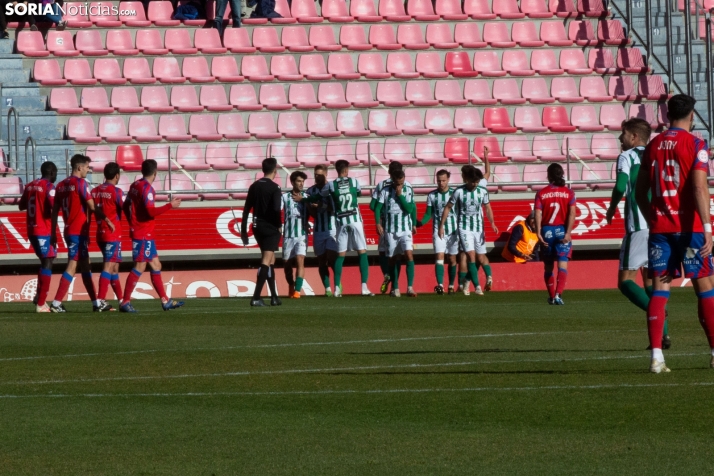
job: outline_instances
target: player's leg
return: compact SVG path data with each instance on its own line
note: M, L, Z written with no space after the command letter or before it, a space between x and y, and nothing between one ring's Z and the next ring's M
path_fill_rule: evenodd
M369 266L368 256L366 252L367 246L362 223L355 223L350 226L350 231L352 246L352 248L358 250L359 260L359 266L362 286L361 293L364 296L375 296L368 288Z
M544 264L544 279L547 291L549 295L548 302L550 304L554 304L554 300L556 292L556 286L555 279L553 274L554 268L554 260L549 256L544 256L543 262Z
M476 266L477 260L477 256L475 248L466 252L467 257L468 261L468 272L475 289L475 293L478 295L482 295L483 293L480 287L478 275L478 271Z
M647 247L648 229L643 232L626 233L621 246L619 260L618 287L622 294L635 305L646 311L649 303L650 295L645 288L640 287L636 282L638 270L645 269L648 260L647 251ZM643 273L643 280L646 274Z
M341 297L341 280L344 262L349 243L349 235L348 226L344 225L338 225L337 228L336 238L337 244L337 254L334 267L334 282L335 288L333 293L335 297Z
M435 265L435 276L437 284L435 288L435 292L440 295L444 293L444 288L443 284L444 282L445 260L445 255L443 251L439 253L435 253L436 260Z
M319 275L325 289L325 293L328 297L331 295L329 270L327 258L326 242L327 236L323 233L317 233L313 235L313 250L317 258Z
M458 250L454 253L447 255L449 264L448 265L448 294L455 294L455 285L457 276L457 272L458 262L457 264Z
M490 263L486 254L480 254L478 257L478 262L484 270L486 277L485 291L491 291L493 287L492 269L491 268Z
M277 290L276 279L275 266L274 268L275 260L275 253L273 253L269 268L269 272L267 281L268 287L271 294L271 306L278 306L282 304ZM275 249L277 249L277 241L275 244Z
M649 304L649 296L645 289L641 287L635 282L638 272L637 270L631 270L626 269L618 271L618 287L622 294L631 302L642 310L646 311Z
M293 267L295 264L294 256L295 256L293 248L295 243L293 239L287 238L283 238L283 266L286 280L289 288L288 293L289 298L293 296L295 289L295 283L293 273Z
M413 246L410 246L411 242L410 244L405 243L405 248L404 255L406 259L407 285L408 283L407 294L408 297L417 297L417 293L414 289L415 269L415 265L413 253ZM443 279L443 267L442 269L442 281ZM409 237L409 243L411 240ZM443 286L442 288L442 294L443 292Z
M649 272L653 280L653 291L650 299L646 316L652 358L650 371L655 373L668 372L662 351L662 342L667 303L669 298L672 278L679 275L682 261L676 240L675 235L655 234L649 234Z
M566 244L561 242L565 235L565 227L559 226L555 228L554 236L556 257L558 264L558 273L556 287L556 294L554 298L556 305L563 305L564 303L562 296L567 282L568 272L568 262L570 258L572 249L572 241Z
M261 263L257 275L256 284L251 302L251 306L265 306L265 305L261 298L262 292L268 278L270 271L270 264L274 255L273 251L261 250Z
M49 307L46 302L49 290L51 284L52 270L53 263L56 256L56 249L50 245L50 236L40 236L42 237L30 236L30 241L36 255L40 260L40 266L38 274L36 293L34 300L36 307L36 312L40 313L51 312Z
M105 300L110 286L114 268L114 264L111 260L113 254L113 243L97 242L103 258L103 264L99 279L97 297L100 301Z
M477 276L473 283L476 287L475 291L477 295L483 295L483 292L479 284L478 273L478 266L483 264L487 277L487 290L491 290L492 284L491 269L488 264L488 260L486 256L487 248L486 250L485 235L484 231L474 232L474 237L475 265L476 273L472 273L473 269L470 267L470 273L473 281L473 276Z
M383 276L383 282L380 287L381 294L385 294L388 290L391 277L392 264L388 252L387 234L385 232L378 240L379 263Z
M117 300L120 301L122 300L123 294L122 288L119 275L120 262L113 263L112 272L110 283L112 290L113 290ZM121 261L121 254L119 254L119 261Z
M78 235L65 235L68 247L68 261L67 266L61 277L60 282L53 301L50 305L51 312L59 313L66 312L66 310L62 304L72 282L77 269L77 263L79 259L79 244L80 240Z
M153 253L148 264L151 269L150 274L150 279L155 290L160 298L163 310L166 311L178 308L184 305L184 301L176 301L171 299L167 296L161 274L162 266L153 241L152 244Z
M459 285L464 294L468 295L470 292L470 284L468 280L469 273L468 272L468 261L466 253L462 249L459 254L459 268L458 273Z
M391 287L390 296L399 298L401 296L399 286L399 263L401 260L401 255L396 252L396 249L391 249L388 253L390 265L390 273Z
M298 254L295 258L296 271L295 290L294 294L292 297L296 298L300 297L304 281L305 269L305 263L304 265L305 258L305 254Z
M79 257L78 266L84 286L93 305L95 311L99 310L102 306L97 297L96 290L94 285L88 248L89 244L89 237L87 236L80 235L79 244ZM112 306L108 306L106 310L110 310Z

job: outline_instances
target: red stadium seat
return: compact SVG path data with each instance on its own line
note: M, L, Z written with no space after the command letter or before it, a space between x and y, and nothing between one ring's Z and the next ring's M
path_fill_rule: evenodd
M206 147L205 155L207 164L211 166L212 169L217 170L234 170L239 168L238 164L235 160L235 155L232 148L229 144L213 143L209 143Z
M318 14L313 0L293 0L291 7L291 14L293 18L296 18L299 23L320 23L323 21L323 17Z
M640 96L649 100L665 100L669 98L669 93L663 82L662 77L658 75L648 75L644 76L639 76L638 85L638 90Z
M501 104L508 105L515 105L524 104L526 101L521 95L518 83L515 79L495 79L493 85L493 97L498 100Z
M600 109L600 123L609 130L613 131L617 131L621 130L621 124L626 118L624 109L621 104L615 104L611 105L602 105Z
M426 41L433 47L439 49L453 49L458 47L459 45L454 39L454 35L451 26L446 23L434 23L428 25L426 31Z
M159 31L151 29L141 29L136 32L136 48L140 50L143 55L166 55L170 51L164 45L164 40Z
M517 128L512 126L507 109L503 108L486 108L484 111L484 119L483 117L484 126L488 128L492 133L503 134L513 133L517 132Z
M600 163L595 163L587 165L589 169L583 168L582 179L588 181L588 185L591 189L596 190L602 189L607 190L614 188L614 182L606 183L601 183L600 180L611 180L616 178L616 164Z
M91 158L90 169L94 172L101 172L106 165L115 161L114 155L109 146L107 145L97 145L93 146L88 146L84 154Z
M401 49L401 44L397 42L395 31L391 25L383 25L372 25L369 29L369 43L375 48L379 50L396 50Z
M613 134L605 133L600 134L593 134L591 142L591 152L597 156L601 160L613 160L617 159L620 153L620 144L617 138Z
M644 56L638 48L619 48L617 58L617 67L622 70L628 73L645 73L649 72L649 68L644 59Z
M263 109L263 105L259 103L254 87L249 84L243 84L241 85L233 85L230 90L230 104L234 106L236 109L244 111L258 111Z
M239 71L235 58L231 56L222 56L218 57L213 57L211 65L211 75L221 82L242 82L244 78Z
M458 81L452 80L440 80L436 82L434 94L435 98L444 106L464 106L468 104L468 100L464 98L464 94Z
M395 116L391 110L379 110L377 111L370 111L369 118L368 117L369 130L374 134L382 136L387 136L402 135L402 130L397 128Z
M435 184L435 179L432 173L425 167L410 167L405 170L407 178L414 187L414 193L419 194L426 194L430 192ZM418 187L421 186L429 185L429 187Z
M483 127L479 111L475 108L460 108L455 110L454 121L454 125L461 133L468 134L483 134L487 133L487 129Z
M408 135L424 135L429 133L429 129L425 127L424 119L420 111L415 109L405 109L397 111L395 121L396 129L401 131L401 133ZM369 114L376 113L378 111L373 111Z
M80 51L83 56L103 56L108 54L108 50L104 46L102 38L98 30L90 29L81 30L76 33L75 40L75 46L78 51Z
M248 30L241 28L231 28L225 30L223 38L223 45L233 53L239 53L246 54L253 53L258 49L252 45L249 35Z
M522 94L525 99L532 104L547 104L552 103L556 100L551 96L546 83L545 78L524 78L522 84Z
M521 0L520 5L520 10L530 18L553 18L553 13L548 10L545 0Z
M260 169L262 160L266 159L266 155L264 147L257 143L245 142L243 143L239 143L236 148L236 159L238 163L245 168L252 169Z
M533 139L533 153L539 160L549 162L562 162L566 160L566 156L562 154L558 140L555 136L548 135L544 136L535 136ZM529 181L534 179L524 179L524 180Z
M141 106L137 94L135 87L117 87L112 89L111 96L111 106L119 112L122 113L139 113L144 112L145 107ZM104 90L102 87L98 89Z
M162 140L162 137L158 133L153 117L145 115L139 116L132 116L129 121L129 134L136 142L158 142ZM162 170L168 170L166 167Z
M205 151L202 145L196 144L179 144L176 150L176 160L181 167L189 171L208 170L209 166L205 160ZM180 174L174 174L172 178L173 179Z
M374 99L370 85L368 83L358 82L349 82L347 86L345 94L346 101L356 108L370 108L379 106L379 101ZM335 101L342 99L339 95L341 91L336 91L336 96Z
M299 73L304 76L307 80L318 81L330 80L333 76L328 71L323 56L320 54L315 54L311 55L301 55L299 65Z
M577 128L570 123L567 111L564 106L547 106L543 108L543 124L553 132L574 132Z
M461 137L453 137L451 138L447 138L444 143L444 154L448 160L454 163L468 163L471 152L469 149L469 143L467 138Z
M435 5L435 13L440 16L443 20L452 21L460 21L468 19L469 16L462 11L460 0L436 0Z
M600 48L594 48L589 50L588 59L588 64L597 74L616 74L619 70L611 53L608 49Z
M183 76L187 78L192 83L209 83L215 81L215 77L211 75L206 59L203 55L198 57L192 57L184 58L182 66L183 72Z
M586 98L590 102L610 102L613 98L607 92L603 78L599 77L583 77L580 81L580 95Z
M515 192L526 192L528 187L525 185L508 185L509 183L520 182L522 181L522 175L517 165L498 165L494 167L493 176L493 184L497 183L502 191Z
M173 13L173 7L171 1L150 1L147 14L147 18L156 26L178 26L181 21L172 19Z
M523 163L534 162L538 159L536 157L532 152L532 148L530 140L526 137L512 136L507 136L504 140L503 151L504 155L514 162L525 162Z
M573 77L558 77L551 80L551 95L561 103L579 103L584 101L584 98L578 93L578 89Z
M120 27L122 23L117 14L113 14L113 10L104 2L91 2L88 9L89 19L95 26L102 28L113 28Z
M150 86L142 88L141 94L141 105L146 108L149 112L158 113L169 113L174 111L174 107L170 105L166 89L162 86Z
M126 125L122 116L101 116L99 119L99 136L103 138L107 142L117 143L130 142L131 139L127 132Z
M242 75L252 81L272 81L276 78L269 72L265 56L243 56L241 66Z
M278 130L284 137L294 139L303 139L308 138L313 134L308 131L302 116L302 112L285 112L278 115Z
M306 29L301 26L286 26L288 27L283 27L281 37L281 43L286 46L289 51L294 52L309 52L314 51L315 47L309 43Z
M357 137L366 136L371 133L365 129L363 119L361 113L358 111L340 111L337 116L336 124L337 130L347 137Z
M291 84L288 93L288 101L291 107L294 107L298 109L308 110L313 109L320 109L322 105L317 100L313 86L310 84Z
M578 158L584 161L587 160L595 160L595 154L591 153L590 146L590 140L586 137L580 134L566 134L562 141L562 150L564 154L568 154L568 150ZM567 143L567 149L565 148Z
M518 4L516 0L499 0L493 3L493 12L497 15L502 19L520 19L525 17L525 14L520 11Z
M99 58L94 61L94 70L93 75L101 84L112 85L121 85L126 84L127 80L122 75L118 60L114 58Z
M191 115L189 119L189 134L199 141L217 141L221 140L223 136L217 132L216 124L214 118L209 115Z
M119 145L116 149L115 153L116 161L123 171L140 171L144 159L143 154L139 145Z
M411 50L421 50L428 49L430 45L425 40L424 32L419 24L402 24L398 26L397 33L397 41L401 44L403 48Z
M350 3L350 15L358 20L358 22L378 22L383 20L382 16L378 15L373 0L352 0Z
M53 56L62 57L73 57L78 56L81 54L79 50L75 48L73 34L69 31L49 31L47 35L47 49ZM20 32L18 39L18 48L19 52L20 39L24 32ZM30 55L26 54L26 56L36 56L34 55Z
M548 128L542 124L540 110L535 107L525 107L518 107L515 112L514 124L518 130L527 133L538 133L547 132Z
M496 18L496 14L492 11L490 6L488 0L464 0L464 12L470 16L470 18L477 20L490 20Z
M571 46L574 42L567 37L562 21L547 21L541 22L540 31L540 38L549 46L555 46L560 47Z
M40 60L35 60L33 68L33 74L32 74L34 81L38 82L44 86L61 86L66 84L67 80L63 78L63 75L58 62L56 59L38 59Z
M487 43L483 40L477 23L468 22L456 24L454 31L454 39L462 48L483 48L487 46Z
M94 85L98 82L93 76L88 61L85 59L66 59L64 66L64 76L72 85Z
M631 76L611 76L609 79L609 94L614 97L619 101L634 101L639 99L637 88L633 81Z
M129 27L148 27L152 24L147 18L143 4L139 1L120 1L119 8L120 14L118 18L125 25ZM122 15L121 12L130 12L131 10L135 13L131 15Z
M511 33L509 28L505 23L499 22L488 22L484 25L483 32L483 38L492 48L512 48L516 46L516 42L511 39Z
M84 110L79 104L76 95L75 90L70 88L53 88L51 91L49 100L51 109L55 110L60 114L82 114Z
M436 106L440 103L435 97L430 84L423 81L408 81L406 87L406 100L410 102L413 106L424 107Z
M0 177L0 195L21 195L24 189L22 179L16 176L11 176L9 177ZM8 205L14 205L19 203L20 198L13 198L7 197L1 200L4 203Z
M275 76L280 81L299 81L305 78L303 75L299 73L298 68L293 55L276 55L271 58L271 74Z
M493 97L490 84L489 84L488 80L479 79L481 80L467 80L464 84L464 90L463 92L464 98L474 105L492 105L497 104L498 100Z
M377 84L377 90L376 94L378 102L384 106L389 107L405 107L410 105L409 101L405 99L404 92L400 82L388 82L384 81ZM368 86L367 90L371 93L371 90Z
M378 53L363 53L359 55L358 64L358 72L367 79L387 79L391 77L391 73L387 72L385 65L382 58L382 55Z
M171 179L167 176L164 180L164 190L176 192L177 191L191 191L195 190L194 185L190 178L182 174L173 174ZM189 201L198 200L199 196L193 193L191 194L177 194L176 197L184 201ZM186 154L190 152L184 149L181 153ZM195 147L192 145L184 145L187 147ZM164 3L163 1L158 3Z
M623 28L623 26L620 20L599 20L598 25L597 36L599 41L601 41L608 45L624 46L628 44L629 40Z
M133 56L138 54L139 50L135 48L134 41L129 30L125 29L118 29L116 30L108 30L106 37L106 45L109 52L116 56Z
M569 23L568 34L569 39L579 46L595 46L599 43L592 25L591 21L587 20L583 20L581 21L572 21Z
M607 15L607 9L601 0L578 0L577 5L577 11L583 14L588 17L601 17Z
M286 47L282 45L278 36L276 27L258 27L253 30L252 41L253 45L262 53L280 53L285 51Z
M87 8L85 7L86 3L74 2L65 2L63 8L66 10L62 20L66 21L69 28L88 28L93 26L93 22L89 20ZM143 6L142 11L143 13Z
M317 165L327 165L327 161L325 157L325 152L321 142L317 141L300 141L297 146L296 158L303 167L313 167Z
M453 120L451 111L444 109L431 109L426 111L425 120L424 119L425 126L431 133L439 135L452 135L457 133L458 129L453 124Z
M219 174L215 173L197 173L195 179L199 190L216 190L225 189L225 185L223 180ZM226 200L230 197L228 193L199 193L199 196L204 200Z
M153 64L153 75L160 83L182 83L186 81L186 77L181 75L178 62L175 57L161 57L159 58L155 58Z
M385 160L383 154L383 143L381 139L365 139L361 140L358 140L355 147L355 152L357 160L365 166L369 165L370 161L373 167L378 165L377 161L384 163ZM328 154L327 158L333 163L332 158Z
M360 165L360 161L357 159L354 147L350 140L331 140L327 142L323 159L332 164L336 163L339 160L347 160L351 166L356 166Z
M501 68L501 61L496 51L477 51L474 55L474 65L482 76L491 77L497 77L504 76L508 73Z
M216 29L196 29L194 38L195 46L202 54L225 54L228 50L223 45Z
M484 148L488 146L489 152L489 161L495 163L505 162L509 159L502 154L499 139L494 136L479 136L474 139L474 146L473 151L475 156L482 161L484 156Z
M279 139L282 135L277 130L273 117L271 113L255 113L249 115L248 130L249 133L258 139Z
M414 155L416 159L425 164L437 165L438 164L445 164L449 162L445 155L443 142L437 138L418 138L415 144Z
M45 57L50 55L50 53L45 46L45 42L41 32L37 31L20 31L17 36L17 42L16 47L18 52L29 57Z
M335 79L350 80L359 79L362 75L356 72L352 58L350 54L333 54L328 56L328 65L327 63L328 72L333 75Z
M402 165L413 165L419 162L414 157L412 149L412 145L408 139L404 138L390 138L385 140L384 147L384 157L387 162L398 161L402 163Z
M341 23L354 21L354 17L350 15L347 6L347 2L344 0L323 0L321 13L324 18L333 23Z
M592 69L587 66L583 52L579 49L569 49L561 51L560 58L560 67L566 71L569 75L588 75L592 74Z
M552 49L532 50L531 57L531 68L535 70L538 75L560 75L564 73L564 69L558 67L558 62Z
M440 15L435 14L431 0L407 0L407 12L415 21L439 21Z
M502 61L502 67L510 76L532 76L536 73L534 70L529 68L529 62L524 51L517 49L511 49L503 52Z
M235 140L250 139L250 134L246 130L241 114L222 114L218 116L217 127L218 133L222 134L224 138L231 140Z
M81 94L81 104L83 109L91 114L110 114L114 112L114 107L110 106L106 89L101 87L95 88L83 88ZM59 91L61 89L53 89L52 92Z
M159 133L166 141L186 141L191 140L191 135L187 134L184 120L182 116L170 114L172 115L160 115L158 129L159 127Z
M379 0L379 15L383 17L388 21L393 22L403 22L411 20L411 16L406 13L403 0ZM358 18L359 22L364 20Z
M340 44L349 50L356 51L363 51L370 50L374 47L368 40L362 25L343 25L340 29Z
M448 73L455 77L474 77L478 75L478 71L474 70L471 64L471 59L467 52L463 52L447 52L445 58L445 68ZM479 61L478 63L480 68L482 63ZM475 55L479 55L478 51Z
M337 43L332 26L311 26L309 33L309 41L310 45L314 46L317 51L338 51L342 49L342 44Z
M450 74L444 69L444 65L438 53L430 52L421 52L417 54L415 63L416 71L425 78L446 78Z
M228 103L228 99L224 87L221 85L206 85L201 88L200 95L200 104L209 111L220 112L233 110L233 106Z
M409 53L390 53L387 57L387 72L396 78L403 79L411 79L418 78L420 75L415 66ZM419 56L424 53L417 53L417 64L419 61ZM425 75L430 73L424 73L425 77L433 77ZM437 73L440 74L448 74L446 73Z
M554 13L559 17L562 18L576 17L578 14L575 4L570 0L549 0L549 10Z
M268 144L267 151L268 156L276 158L278 164L284 167L296 168L300 166L296 159L295 150L292 144L288 142L273 142Z
M604 126L601 125L598 119L598 115L593 106L589 105L581 105L575 106L571 109L571 123L583 132L599 132L604 130Z
M544 46L545 42L541 40L535 24L531 21L513 22L511 34L512 38L520 47L540 47Z
M656 112L650 103L645 103L641 104L630 104L628 114L628 118L637 118L642 119L648 122L653 129L657 129L659 126L659 122L656 116Z
M235 190L246 190L243 192L233 192L230 194L233 199L245 199L247 196L247 190L254 181L252 173L244 172L239 172L235 173L229 173L226 178L226 189Z
M318 90L318 95L317 100L324 107L331 109L341 109L350 107L350 102L345 100L345 91L341 83L334 82L336 83L324 83L319 85ZM354 84L357 85L362 84L349 82L348 87ZM370 98L371 96L371 89L370 91Z

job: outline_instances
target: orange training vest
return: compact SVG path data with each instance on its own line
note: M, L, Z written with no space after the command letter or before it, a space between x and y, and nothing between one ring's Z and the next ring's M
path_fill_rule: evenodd
M538 242L538 238L536 233L529 230L526 223L524 219L515 225L523 227L523 236L516 246L517 250L526 255L531 255ZM525 259L515 256L508 250L507 244L502 251L502 257L507 260L517 263L526 263Z

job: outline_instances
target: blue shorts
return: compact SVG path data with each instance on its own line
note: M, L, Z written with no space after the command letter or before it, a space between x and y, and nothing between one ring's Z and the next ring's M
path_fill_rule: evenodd
M89 236L81 235L65 235L65 239L68 247L68 259L76 261L80 259L89 259L89 254L88 248L89 244Z
M98 242L98 245L102 253L104 262L118 263L122 263L121 246L121 242Z
M704 242L704 233L685 232L687 233L661 234L651 233L649 237L649 264L648 268L650 277L661 276L668 276L676 278L681 276L681 268L684 267L685 278L694 279L708 277L714 275L714 267L712 255L702 257L699 251Z
M132 256L134 262L149 262L158 256L154 240L132 240Z
M565 228L562 224L555 226L542 226L541 233L544 240L548 245L547 247L541 247L541 259L544 261L568 261L572 254L572 241L564 245L561 241L565 235Z
M42 259L49 258L55 258L57 254L55 249L50 243L50 236L28 236L33 249L38 258Z

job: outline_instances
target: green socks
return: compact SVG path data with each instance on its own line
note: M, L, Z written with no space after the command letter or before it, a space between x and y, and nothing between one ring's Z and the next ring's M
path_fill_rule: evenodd
M435 273L437 284L443 286L444 274L444 266L443 261L437 261L435 267ZM412 263L414 262L409 262Z
M295 290L296 292L300 292L302 288L304 280L305 279L301 277L297 277L295 283Z
M359 254L359 265L361 277L361 282L364 284L368 282L369 268L368 257L366 253Z
M468 264L468 268L471 280L475 287L479 287L478 269L476 263L473 263L469 262Z
M389 258L385 255L387 254L380 254L379 257L379 263L383 276L389 275L390 273L390 269Z
M619 289L630 301L641 309L647 311L649 300L648 295L644 289L640 287L632 280L625 280L620 284Z
M459 285L462 286L463 286L466 281L467 273L465 272L460 272L458 273L459 281Z
M490 264L486 264L488 265L483 265L483 268L485 273L487 277L491 277L492 276L492 272Z
M456 277L457 269L455 265L449 264L448 268L449 284L450 287L453 286L456 279Z
M341 278L345 256L338 256L336 259L334 269L334 277L335 287L338 288L341 284Z
M329 270L328 266L324 265L326 266L321 266L319 267L319 271L320 277L325 288L326 289L330 287L330 281Z
M407 261L406 267L407 277L407 281L408 287L412 287L413 285L415 274L415 265L414 261ZM443 281L443 264L441 267L441 277Z

